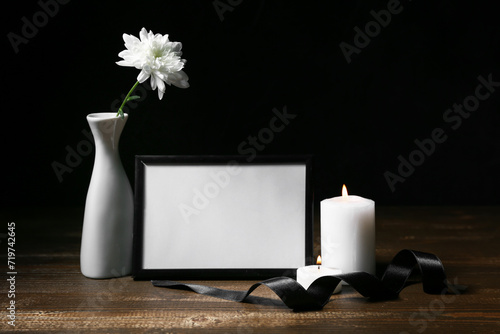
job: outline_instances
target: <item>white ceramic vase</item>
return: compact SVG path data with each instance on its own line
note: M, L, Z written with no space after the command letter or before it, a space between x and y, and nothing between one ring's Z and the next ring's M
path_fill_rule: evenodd
M132 259L133 213L133 193L119 156L118 146L121 133L128 118L126 113L123 119L114 113L92 113L87 116L87 120L90 126L95 142L95 161L86 200L84 216L80 257L81 273L87 277L99 279L131 275Z

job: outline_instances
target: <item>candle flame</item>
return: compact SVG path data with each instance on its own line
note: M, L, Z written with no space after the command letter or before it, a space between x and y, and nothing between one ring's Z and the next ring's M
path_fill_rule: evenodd
M318 255L316 264L318 265L318 266L322 264L322 259L320 255Z
M344 183L342 190L342 197L348 197L348 194L347 189Z

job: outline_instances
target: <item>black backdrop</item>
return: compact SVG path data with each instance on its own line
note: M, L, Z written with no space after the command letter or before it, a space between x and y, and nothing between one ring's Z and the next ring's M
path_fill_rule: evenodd
M2 206L37 205L83 205L93 165L93 147L88 145L86 117L88 113L116 108L118 100L135 82L139 70L117 66L118 53L124 49L122 33L137 35L142 27L170 36L171 40L182 42L191 87L185 90L170 86L161 102L156 93L142 88L142 100L129 109L130 117L120 141L122 161L132 183L134 176L134 155L139 154L249 154L250 136L262 135L258 154L313 154L315 158L315 200L339 195L342 184L346 183L351 193L370 198L383 205L460 205L499 204L500 133L500 91L499 42L500 25L493 1L456 2L452 1L367 1L203 0L130 2L122 1L42 1L7 2L3 11L4 35L2 135L3 171ZM270 137L269 124L275 112L291 114L288 125ZM69 152L79 152L79 157L71 157L71 168L66 161ZM447 110L465 102L461 113ZM403 160L416 165L397 168ZM70 167L58 173L54 165ZM393 183L392 190L387 178L389 174Z

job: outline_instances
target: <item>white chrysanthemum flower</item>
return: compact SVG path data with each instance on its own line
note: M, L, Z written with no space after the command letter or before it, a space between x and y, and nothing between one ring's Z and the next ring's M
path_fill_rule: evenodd
M153 90L158 88L158 93L159 99L162 99L165 89L165 84L176 86L180 88L189 88L188 77L184 71L182 71L186 60L180 58L182 54L181 49L183 45L179 42L170 42L167 35L155 34L151 31L147 32L146 28L142 28L139 35L140 39L132 35L122 34L126 49L117 55L124 59L116 63L121 66L134 67L141 70L137 78L138 83L142 83L149 78Z

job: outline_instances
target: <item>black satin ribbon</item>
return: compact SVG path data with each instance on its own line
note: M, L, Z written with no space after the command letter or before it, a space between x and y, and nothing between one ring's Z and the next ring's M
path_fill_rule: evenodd
M364 297L380 300L396 299L405 287L415 282L410 282L409 278L416 274L420 274L420 280L423 284L423 291L429 294L438 294L451 293L458 294L467 287L459 285L453 285L447 281L443 265L436 255L412 250L401 250L393 259L380 279L366 272L357 272L338 275L321 277L315 280L306 291L295 279L287 277L279 277L268 279L252 285L248 291L240 291L226 290L195 284L188 284L165 280L153 280L152 284L157 287L163 287L175 289L189 290L201 294L238 302L247 302L251 293L261 285L268 286L287 306L295 311L320 310L329 302L330 298L339 282L344 281L349 284ZM262 298L258 300L266 300Z

